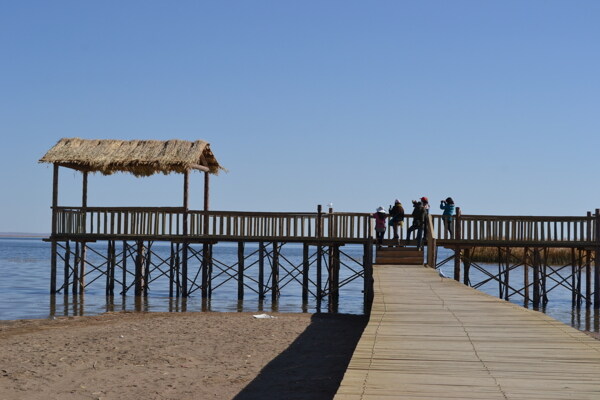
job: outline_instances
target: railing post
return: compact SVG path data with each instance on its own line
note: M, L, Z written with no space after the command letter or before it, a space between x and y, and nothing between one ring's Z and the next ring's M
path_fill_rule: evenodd
M455 239L462 239L462 232L461 215L462 215L460 207L456 207L455 225L454 236Z
M329 238L333 238L336 233L335 230L335 224L333 214L333 208L329 206L328 213L328 236Z
M427 214L428 219L424 222L427 224L427 265L432 268L436 268L436 254L437 250L436 239L436 235L433 224L433 220L431 214Z
M318 205L317 207L317 211L316 230L316 236L317 238L321 238L323 233L322 230L322 205Z

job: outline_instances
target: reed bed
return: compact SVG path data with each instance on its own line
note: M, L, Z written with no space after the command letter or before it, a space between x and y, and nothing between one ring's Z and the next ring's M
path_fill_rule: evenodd
M547 259L548 264L557 265L566 265L571 263L572 259L572 249L568 248L549 248L547 253L548 261ZM475 262L499 262L499 253L498 248L492 247L477 247L472 250L471 256L471 260ZM518 258L522 258L524 253L524 248L511 248L511 254ZM579 251L575 249L575 258L579 258Z

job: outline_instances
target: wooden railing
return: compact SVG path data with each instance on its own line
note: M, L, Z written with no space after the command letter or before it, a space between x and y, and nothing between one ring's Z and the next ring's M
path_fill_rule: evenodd
M373 224L370 213L317 213L202 211L186 211L180 207L55 207L56 226L53 231L57 235L168 236L196 236L220 238L269 238L294 239L321 238L366 240L373 237ZM600 215L589 215L580 217L506 216L465 215L453 218L454 235L451 239L440 215L431 215L430 230L435 240L446 242L456 240L479 242L492 241L537 242L596 242ZM406 237L406 230L413 221L408 214L400 231L401 240ZM393 234L389 228L388 238Z
M195 211L191 210L186 213L183 208L171 207L149 208L101 207L56 207L56 235L63 235L172 236L182 235L221 238L239 237L246 238L262 238L300 239L313 238L354 239L360 240L372 237L372 223L369 214L361 213L288 213L212 211Z
M503 241L526 242L593 242L597 241L596 232L596 225L598 221L598 216L569 217L519 216L495 216L473 215L463 215L455 219L455 239L475 241ZM438 237L442 238L443 225L438 216ZM444 238L448 238L447 232L443 232Z

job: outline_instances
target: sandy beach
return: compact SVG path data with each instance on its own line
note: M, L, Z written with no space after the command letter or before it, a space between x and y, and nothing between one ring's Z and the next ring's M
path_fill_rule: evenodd
M28 320L3 322L0 326L0 399L284 399L330 399L335 394L367 319L363 316L315 314L270 314L277 318L257 319L252 316L260 313L198 313L112 313L87 317L62 317L51 320Z

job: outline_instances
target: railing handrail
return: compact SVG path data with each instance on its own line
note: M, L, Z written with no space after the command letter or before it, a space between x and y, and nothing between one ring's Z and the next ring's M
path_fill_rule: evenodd
M508 221L512 220L527 221L558 221L571 221L594 220L595 216L543 216L521 215L494 215L472 214L462 214L460 219L467 220L503 220ZM78 206L57 206L56 210L117 211L169 211L180 212L185 211L185 207L169 206L111 206L107 207L91 206L84 207ZM290 212L284 211L278 212L256 211L245 211L211 210L207 211L201 210L189 209L188 213L205 213L208 215L219 215L223 214L238 215L261 215L310 216L317 215L317 212ZM371 215L371 213L353 212L343 212L335 211L332 213L324 212L321 214L324 218L330 215L345 216L355 216L366 217ZM443 214L437 214L431 213L432 218L441 218ZM406 214L408 218L412 214Z
M53 211L57 217L57 234L116 235L139 235L143 236L182 235L212 237L268 237L367 240L372 236L371 213L337 212L267 212L204 210L186 210L182 207L75 207L59 206ZM451 223L442 224L443 216L430 214L427 222L428 229L427 244L434 245L436 240L446 243L453 240L480 242L490 241L549 242L570 242L585 243L598 241L597 227L600 223L596 215L574 216L523 216L467 215L456 216ZM407 227L412 217L409 213L405 218ZM455 234L452 239L448 233L454 226ZM186 219L189 225L184 229Z

